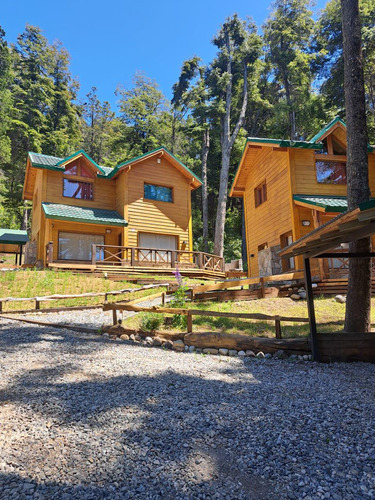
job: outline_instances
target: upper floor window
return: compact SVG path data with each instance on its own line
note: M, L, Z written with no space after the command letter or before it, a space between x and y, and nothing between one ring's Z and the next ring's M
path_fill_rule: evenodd
M263 203L267 200L267 194L266 181L265 181L255 188L254 193L255 203L255 207L257 207Z
M346 167L346 162L317 160L316 163L316 177L318 183L337 184L347 184Z
M173 203L173 189L169 187L161 186L150 184L144 184L144 198L146 199L160 201Z
M63 196L73 198L87 200L93 200L93 182L82 182L65 178L63 180Z
M91 178L95 178L95 177L94 173L83 165L81 164L74 164L76 165L67 166L65 169L64 175L71 175L84 177Z

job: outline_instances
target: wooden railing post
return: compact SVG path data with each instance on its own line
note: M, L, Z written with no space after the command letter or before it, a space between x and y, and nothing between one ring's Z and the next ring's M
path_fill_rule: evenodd
M97 248L96 244L92 244L92 265L96 266L96 256Z
M135 266L135 249L133 246L131 249L131 256L130 263L132 267Z
M203 269L203 254L204 253L200 252L198 254L198 267L199 269Z
M115 309L112 310L113 318L113 325L117 325L117 310Z
M171 268L174 268L176 266L176 262L177 256L176 251L172 250L171 253Z
M187 316L187 333L192 333L193 329L192 315L191 311L188 311Z
M46 254L47 262L48 264L53 262L53 242L51 241L47 244L46 249Z
M275 315L275 335L277 339L281 339L282 338L281 325L280 320L280 316Z

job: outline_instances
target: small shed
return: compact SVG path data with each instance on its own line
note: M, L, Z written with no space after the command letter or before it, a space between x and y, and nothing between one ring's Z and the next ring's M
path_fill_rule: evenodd
M365 333L347 332L329 333L318 333L317 328L313 296L312 281L310 259L315 258L375 258L375 252L365 253L352 253L347 250L348 243L375 234L375 199L360 205L355 209L340 214L335 218L304 236L281 250L279 255L286 258L303 256L308 310L310 325L310 342L314 360L326 362L333 361L360 361L375 362L375 333L371 332ZM341 247L342 252L336 250Z
M22 257L23 247L29 240L26 230L20 230L6 229L0 228L0 253L15 253L15 264L22 265Z

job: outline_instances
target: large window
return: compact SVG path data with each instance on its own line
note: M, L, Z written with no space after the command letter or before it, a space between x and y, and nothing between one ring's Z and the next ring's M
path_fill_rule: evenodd
M318 183L335 184L347 184L346 169L346 162L331 161L317 160L316 163L316 175Z
M257 207L263 203L267 200L267 194L266 183L265 181L255 188L254 193L255 203L255 207Z
M160 201L173 203L173 192L172 188L150 184L144 184L144 198L146 199Z
M64 260L91 261L92 255L92 244L100 245L104 245L104 236L92 234L84 234L65 232L59 232L58 245L59 246L58 250L59 259ZM96 258L98 260L103 259L103 248L96 248L97 253Z
M87 200L93 200L93 183L89 182L84 182L63 178L63 196L73 198Z

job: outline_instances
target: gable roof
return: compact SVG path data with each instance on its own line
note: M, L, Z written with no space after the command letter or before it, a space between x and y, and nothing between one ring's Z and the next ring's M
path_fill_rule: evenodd
M322 142L327 135L337 127L346 128L346 123L341 118L337 116L326 125L308 141L295 141L279 139L273 139L250 137L247 138L245 144L241 159L236 171L236 172L230 191L230 196L241 196L240 192L243 192L243 188L235 188L240 174L247 151L248 146L269 146L283 148L292 148L305 149L320 150L324 147ZM368 145L368 152L373 152L375 148L374 146Z
M97 169L99 178L112 179L122 170L153 156L164 155L168 158L169 162L185 176L190 179L194 190L202 185L201 179L194 173L165 147L162 146L149 152L137 157L130 159L119 164L113 168L109 167L99 166L84 150L80 150L65 158L58 157L39 153L29 152L27 166L30 164L31 167L63 172L65 170L64 165L76 157L83 156ZM27 177L27 167L26 171L24 187L24 196Z

